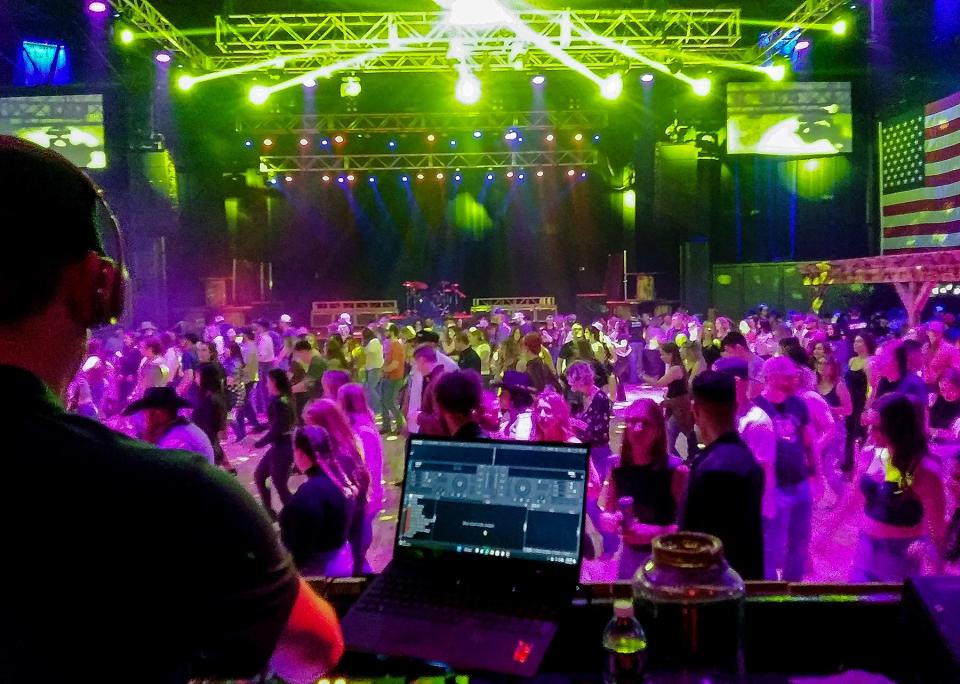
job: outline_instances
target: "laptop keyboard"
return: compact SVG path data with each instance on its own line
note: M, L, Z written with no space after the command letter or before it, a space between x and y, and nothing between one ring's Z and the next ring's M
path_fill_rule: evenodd
M421 577L387 573L374 582L359 599L356 608L366 612L388 614L397 616L424 619L443 624L455 624L469 618L477 620L485 627L513 633L540 633L548 616L545 607L538 602L518 600L516 596L488 591L474 583L456 582L427 576Z

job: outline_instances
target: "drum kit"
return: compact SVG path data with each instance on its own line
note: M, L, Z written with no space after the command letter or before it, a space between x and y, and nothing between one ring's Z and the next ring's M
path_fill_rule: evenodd
M461 311L466 300L466 295L462 292L458 283L447 281L442 281L434 288L421 281L407 281L401 284L406 291L407 312L411 314L415 313L423 318L443 318Z

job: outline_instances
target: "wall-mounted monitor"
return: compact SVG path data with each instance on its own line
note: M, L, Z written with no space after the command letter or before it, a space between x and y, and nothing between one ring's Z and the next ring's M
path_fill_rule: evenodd
M59 95L0 98L0 134L10 135L29 140L47 148L54 149L79 167L96 170L106 168L103 96L99 94L84 95Z

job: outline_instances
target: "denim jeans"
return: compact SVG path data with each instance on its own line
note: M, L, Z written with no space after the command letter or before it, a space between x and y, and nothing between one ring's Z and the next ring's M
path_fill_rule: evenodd
M386 431L391 431L392 425L396 425L397 431L402 428L404 422L399 402L399 394L403 381L402 379L390 379L384 378L381 383L381 398L382 406L383 426Z
M246 422L248 421L256 428L262 427L260 423L253 405L255 391L258 383L252 382L245 384L245 393L243 403L237 407L236 414L235 430L237 439L243 439L246 435Z
M911 557L908 552L910 546L922 538L916 537L899 539L895 538L876 538L861 532L856 549L850 581L858 583L873 582L903 582L906 578L920 574L920 559Z
M809 483L805 481L795 485L778 486L775 491L777 510L773 518L764 520L765 573L768 580L778 580L777 570L782 571L782 581L797 582L802 581L808 557L812 527L812 496Z
M274 362L259 362L259 380L257 385L255 409L261 413L265 413L270 400L267 378L269 372L274 366Z
M382 368L376 369L367 369L363 384L365 389L368 403L372 411L376 412L381 406L380 383L382 376Z
M843 495L847 488L847 483L842 470L845 454L846 433L841 424L837 424L835 428L836 432L834 436L824 444L821 456L821 466L827 486L839 497Z

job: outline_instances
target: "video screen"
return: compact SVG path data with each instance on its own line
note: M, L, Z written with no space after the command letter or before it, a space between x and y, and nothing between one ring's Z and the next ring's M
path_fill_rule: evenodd
M728 154L751 154L781 156L822 156L852 152L853 138L851 91L849 82L779 84L769 83L729 83L727 91L728 108L727 149Z
M0 133L26 139L44 147L54 149L79 167L90 169L104 169L107 165L105 146L103 95L67 95L0 98Z

